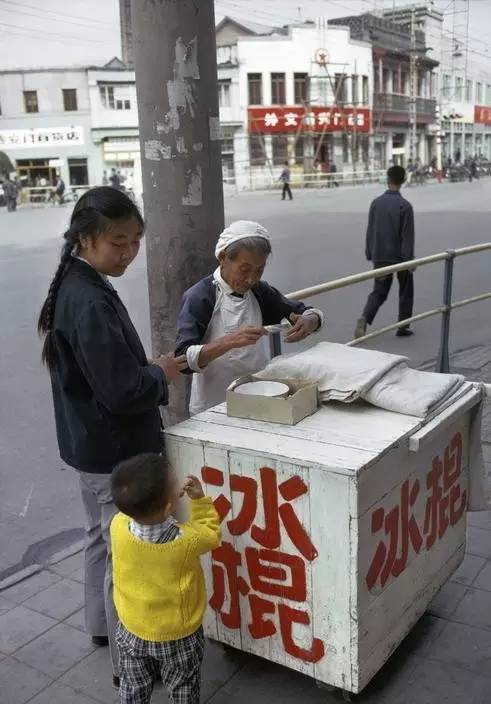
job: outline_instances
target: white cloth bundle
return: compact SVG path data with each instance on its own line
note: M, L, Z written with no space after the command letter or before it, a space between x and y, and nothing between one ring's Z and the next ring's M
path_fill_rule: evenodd
M322 342L299 354L281 356L273 359L264 370L255 375L261 379L284 378L313 380L318 384L321 401L328 402L334 400L349 403L361 398L374 405L389 410L425 419L429 416L441 411L447 404L456 400L455 396L466 380L461 375L440 374L414 370L408 367L406 357L371 350L359 349L336 343Z
M258 223L253 221L240 220L232 223L220 234L215 250L215 254L217 258L221 252L225 251L229 246L242 239L253 237L258 237L267 240L269 243L271 239L268 230Z

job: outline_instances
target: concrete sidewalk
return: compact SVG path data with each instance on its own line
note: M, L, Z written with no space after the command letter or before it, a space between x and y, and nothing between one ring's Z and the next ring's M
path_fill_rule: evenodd
M83 631L83 557L78 545L59 555L33 573L10 577L13 584L0 589L0 704L111 704L118 701L117 693L112 689L108 648L95 649ZM467 554L462 566L436 597L428 611L364 692L353 699L372 704L489 704L491 695L491 511L468 515ZM202 701L214 704L285 704L296 702L309 704L342 702L342 693L318 689L311 679L264 660L234 651L226 651L218 644L209 641L204 662ZM491 345L464 350L452 356L452 371L458 371L473 379L491 382ZM487 405L483 419L483 438L486 460L491 463L491 404ZM167 702L167 697L160 687L154 691L153 702Z

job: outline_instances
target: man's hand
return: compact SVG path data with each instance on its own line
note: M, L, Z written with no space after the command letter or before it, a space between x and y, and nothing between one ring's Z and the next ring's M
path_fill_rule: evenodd
M188 366L186 355L175 357L171 354L162 356L152 361L163 370L168 383L173 383L179 378L181 374Z
M193 500L200 499L204 497L204 492L200 481L195 475L191 475L186 478L183 488L184 493L186 493L189 498Z
M236 349L245 347L255 345L262 336L267 335L267 332L261 327L247 326L243 326L236 331L225 336L224 340L227 342L228 349Z
M317 330L320 322L317 315L312 315L304 316L292 313L290 319L294 326L284 335L285 342L290 343L301 341Z

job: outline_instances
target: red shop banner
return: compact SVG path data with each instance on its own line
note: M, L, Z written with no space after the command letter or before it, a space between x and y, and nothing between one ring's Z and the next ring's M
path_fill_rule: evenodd
M475 106L474 113L474 122L480 124L491 126L491 107Z
M369 108L339 107L296 107L280 106L278 107L252 107L248 109L249 125L249 133L254 134L279 134L303 132L313 132L318 133L342 131L368 133L370 129L370 112Z

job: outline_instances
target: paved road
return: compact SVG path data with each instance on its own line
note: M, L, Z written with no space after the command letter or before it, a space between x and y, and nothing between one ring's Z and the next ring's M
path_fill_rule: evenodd
M0 210L0 320L2 324L0 367L0 578L21 562L29 563L73 541L81 533L82 515L74 472L64 467L57 455L48 378L39 363L40 345L35 333L35 320L56 263L61 234L69 216L69 208L50 208L42 210L21 210L12 215ZM274 252L267 274L268 281L287 291L359 271L367 266L363 256L363 234L369 201L381 191L376 185L364 188L295 193L294 202L281 202L276 194L245 194L227 199L227 219L257 219L272 231ZM416 209L418 255L490 240L491 181L468 184L431 185L406 191ZM369 287L368 283L325 295L311 301L327 311L329 323L324 336L335 341L348 341ZM144 252L117 286L148 349L149 333ZM491 306L486 301L455 313L452 340L453 350L479 344L490 338ZM419 324L416 336L408 341L389 335L379 339L374 347L408 354L415 365L435 357L439 330L437 318ZM489 290L490 254L458 260L454 295L462 298ZM439 263L422 269L416 273L416 311L426 310L441 301L442 267ZM396 297L392 297L376 321L379 325L391 323L396 312Z

